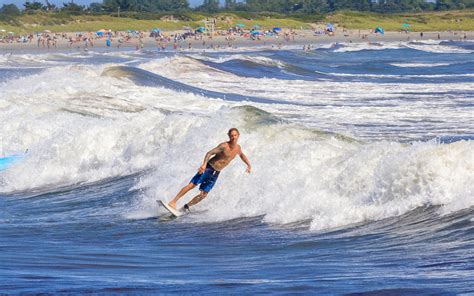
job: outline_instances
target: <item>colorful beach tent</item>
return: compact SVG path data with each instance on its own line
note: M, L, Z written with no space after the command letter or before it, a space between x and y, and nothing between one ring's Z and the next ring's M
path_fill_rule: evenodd
M254 29L253 28L250 32L250 34L254 36L259 35L260 35L260 32Z
M379 33L383 35L384 33L384 29L380 27L376 27L375 29L375 33Z
M195 31L195 32L200 33L202 33L206 30L205 27L198 27Z

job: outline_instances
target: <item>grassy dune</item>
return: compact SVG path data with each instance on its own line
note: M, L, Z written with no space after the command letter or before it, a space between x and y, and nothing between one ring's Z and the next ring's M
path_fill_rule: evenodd
M0 29L17 33L38 32L45 30L50 30L54 32L79 32L94 31L102 29L121 30L133 29L140 30L149 30L156 27L165 30L179 30L186 26L194 28L201 26L206 16L194 13L182 20L172 20L160 19L160 15L148 15L147 19L121 18L104 15L91 15L71 16L58 13L49 13L43 12L41 13L23 15L14 22L0 22ZM460 30L474 30L474 10L465 10L461 11L435 12L404 14L381 14L344 11L324 16L319 25L330 22L349 29L371 29L380 26L389 31L397 31L401 29L401 25L405 23L409 24L412 31L437 31ZM248 28L258 25L262 28L266 29L278 26L283 28L306 29L318 24L306 22L300 19L275 16L270 17L258 16L249 17L230 13L221 13L213 16L217 18L217 29L225 29L232 25L243 24Z
M374 28L379 26L388 31L396 31L401 29L401 25L406 23L410 25L410 30L415 31L440 31L459 30L470 31L474 30L474 10L464 10L462 11L436 12L429 12L413 14L381 14L350 12L340 12L326 17L326 20L350 29L363 29Z

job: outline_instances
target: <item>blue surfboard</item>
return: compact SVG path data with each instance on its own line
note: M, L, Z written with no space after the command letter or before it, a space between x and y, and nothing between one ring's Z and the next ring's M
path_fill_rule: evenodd
M23 155L18 155L18 154L16 155L12 155L4 157L0 157L0 171L6 170L7 169L14 164L23 158Z

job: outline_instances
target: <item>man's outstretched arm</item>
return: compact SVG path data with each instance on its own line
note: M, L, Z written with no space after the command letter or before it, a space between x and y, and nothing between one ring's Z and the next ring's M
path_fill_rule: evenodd
M245 155L242 151L239 155L242 160L247 166L246 172L249 173L251 172L251 166L249 161L246 155Z

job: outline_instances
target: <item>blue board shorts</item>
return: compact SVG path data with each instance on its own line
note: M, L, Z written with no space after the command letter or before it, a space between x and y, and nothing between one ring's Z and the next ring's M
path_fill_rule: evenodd
M190 183L192 183L195 185L201 184L199 188L201 190L206 192L207 193L212 189L216 182L221 171L217 171L208 163L204 172L202 173L198 173L191 179Z

